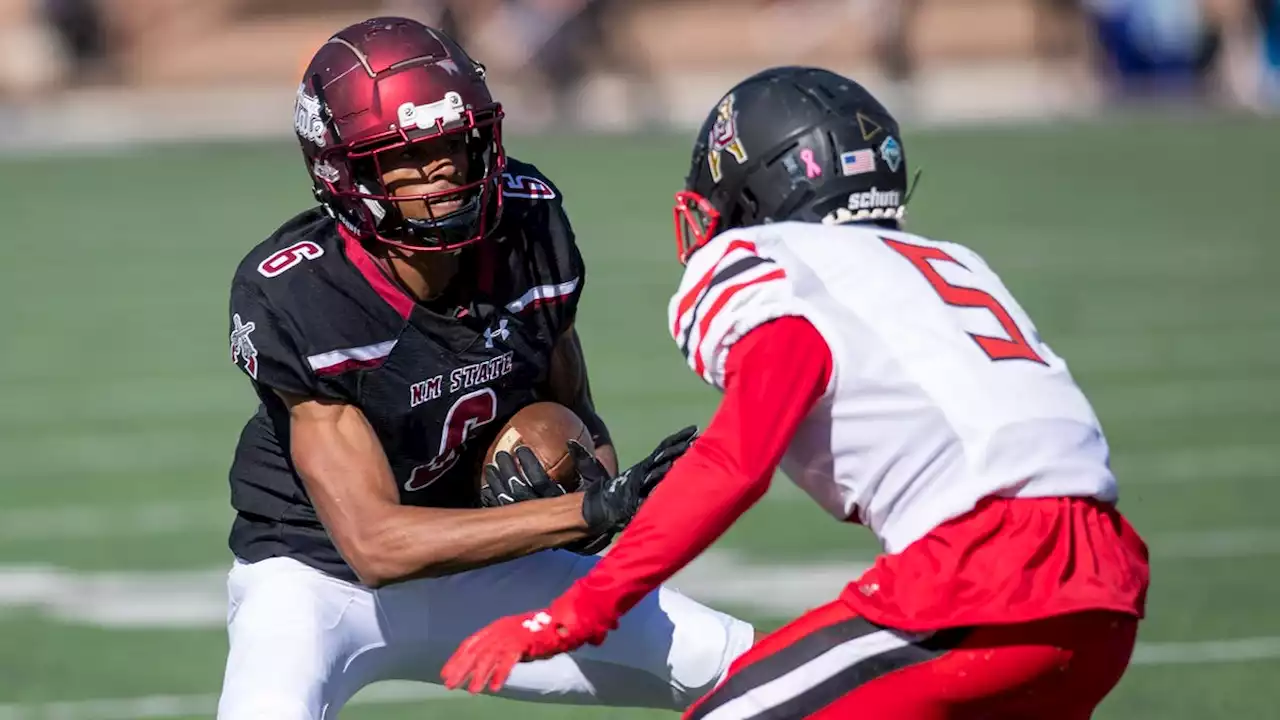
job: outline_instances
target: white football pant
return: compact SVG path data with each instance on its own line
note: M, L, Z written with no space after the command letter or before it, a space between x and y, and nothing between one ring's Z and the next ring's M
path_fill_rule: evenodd
M575 580L585 574L598 559L556 550L447 577L416 580L373 590L329 576L291 558L273 558L252 564L236 562L229 574L229 652L218 713L218 720L333 720L349 698L366 685L385 680L411 680L439 684L441 667L464 638L499 617L545 607ZM753 644L751 625L709 608L665 587L647 597L628 614L600 647L589 646L551 659L517 665L499 696L552 703L683 709L720 682L731 662Z

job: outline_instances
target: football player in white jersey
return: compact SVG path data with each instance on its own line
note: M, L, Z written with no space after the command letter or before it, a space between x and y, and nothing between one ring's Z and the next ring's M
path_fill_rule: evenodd
M1106 440L1088 401L1005 286L976 253L964 247L908 234L901 229L908 193L908 165L898 125L885 108L856 82L824 70L792 67L763 71L734 87L705 120L676 209L678 251L687 271L670 305L669 330L694 371L725 394L708 428L652 495L609 555L545 610L502 619L463 642L443 672L449 686L500 687L514 664L600 642L629 608L705 549L765 493L778 466L837 520L861 524L877 534L885 553L839 597L773 633L737 660L727 678L684 716L702 720L791 719L1088 718L1128 667L1149 581L1146 545L1118 511Z

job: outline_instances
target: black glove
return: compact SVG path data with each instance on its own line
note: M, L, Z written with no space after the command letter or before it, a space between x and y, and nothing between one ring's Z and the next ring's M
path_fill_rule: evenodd
M592 454L576 442L570 441L569 449L575 461L585 496L583 502L583 516L592 532L613 534L626 527L637 512L642 501L670 469L675 460L687 451L696 436L697 428L691 425L664 439L650 455L615 477L610 477L608 472Z
M533 499L556 497L567 493L563 487L551 479L533 452L525 446L516 446L513 454L502 450L494 454L494 462L484 467L485 483L480 493L482 507L497 507ZM583 555L595 555L609 544L614 532L604 532L574 542L562 548Z
M550 478L533 452L527 447L522 445L514 448L514 454L504 451L495 452L493 463L484 466L485 483L480 492L481 505L485 507L496 507L534 499L555 497L566 494L566 490Z

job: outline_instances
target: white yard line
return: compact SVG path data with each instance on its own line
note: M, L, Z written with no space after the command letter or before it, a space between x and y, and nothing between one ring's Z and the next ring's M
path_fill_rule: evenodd
M0 720L151 720L195 716L211 716L216 710L217 696L213 694L157 695L129 698L96 699L25 704L21 703L0 704ZM1280 637L1261 636L1235 639L1191 642L1139 643L1131 663L1136 666L1153 666L1270 661L1280 659ZM465 699L470 696L462 692L449 692L437 686L418 683L388 682L369 687L354 697L349 705L403 704Z
M193 694L189 695L157 695L129 698L96 699L25 704L20 703L0 704L0 720L135 720L184 717L212 717L216 711L218 698L216 694ZM396 681L370 686L350 700L348 705L376 705L463 699L470 697L466 692L450 692L438 686Z
M0 567L0 608L31 608L58 621L113 629L219 627L225 618L224 569L187 572L84 573L45 567ZM769 564L752 562L735 553L713 550L676 577L673 584L701 601L784 616L795 615L832 596L867 565L865 561ZM216 695L199 694L31 703L0 704L0 720L122 720L209 716L216 707ZM1262 636L1187 642L1141 642L1132 662L1139 666L1272 661L1280 659L1280 637ZM1263 546L1280 553L1280 530L1261 528L1207 533L1153 534L1156 555L1207 557L1246 554ZM428 684L384 683L367 689L352 700L353 704L391 704L468 698Z
M1133 665L1176 665L1263 661L1280 659L1280 636L1260 636L1234 639L1191 642L1140 642L1136 648L1132 661Z
M225 567L177 571L80 571L45 565L0 565L0 612L18 609L61 624L111 629L217 629L225 624ZM705 603L775 617L792 617L836 596L871 564L870 558L817 561L758 561L736 551L714 550L702 556L675 577L670 585ZM1155 533L1147 537L1156 561L1280 556L1280 528L1238 528L1197 532Z

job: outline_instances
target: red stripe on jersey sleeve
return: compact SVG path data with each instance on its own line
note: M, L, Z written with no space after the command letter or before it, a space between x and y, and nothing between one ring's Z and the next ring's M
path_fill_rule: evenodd
M705 365L702 358L701 347L705 341L708 329L720 311L735 294L749 287L766 282L786 278L785 269L779 268L752 280L727 288L716 300L708 310L700 323L698 345L693 348L692 355L694 359L696 373L700 376L704 375Z
M692 288L681 299L674 320L672 335L678 337L681 319L687 311L694 306L701 292L707 288L714 276L716 271L723 259L735 250L742 249L746 250L753 255L757 253L756 247L753 243L743 240L732 240L727 248Z

